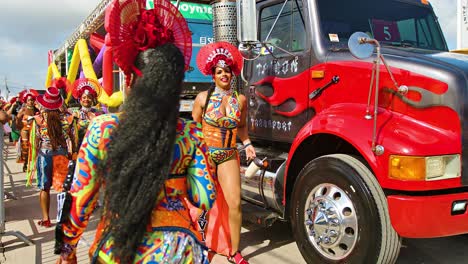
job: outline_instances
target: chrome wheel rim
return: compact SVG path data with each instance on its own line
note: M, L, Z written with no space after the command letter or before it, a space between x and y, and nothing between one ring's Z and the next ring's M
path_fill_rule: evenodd
M358 236L358 222L355 208L351 200L344 190L333 184L329 183L324 183L315 187L309 194L306 201L304 213L305 217L304 225L308 234L309 240L320 254L326 258L333 260L341 260L347 257L353 250L356 244Z

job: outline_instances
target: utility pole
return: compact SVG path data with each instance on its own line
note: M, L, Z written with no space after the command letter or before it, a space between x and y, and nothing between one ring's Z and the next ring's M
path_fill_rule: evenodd
M5 75L5 80L4 78L6 91L7 92L6 96L6 100L8 100L10 91L8 87L7 81L7 77Z

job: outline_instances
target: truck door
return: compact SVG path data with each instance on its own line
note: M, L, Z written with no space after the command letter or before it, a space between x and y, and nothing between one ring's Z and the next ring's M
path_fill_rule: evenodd
M273 44L262 48L258 58L246 63L244 73L249 81L249 85L243 87L249 103L249 113L248 122L250 135L257 138L286 142L292 142L296 134L307 121L309 116L308 105L308 94L310 58L310 43L307 32L307 15L304 11L302 0L290 0L286 1L262 1L257 4L259 40Z

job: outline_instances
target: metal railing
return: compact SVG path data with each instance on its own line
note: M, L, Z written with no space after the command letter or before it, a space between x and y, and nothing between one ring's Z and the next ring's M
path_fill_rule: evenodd
M0 166L0 240L4 236L14 236L27 244L31 246L35 244L22 233L18 231L5 231L5 205L4 201L5 197L4 186L4 166L6 166L6 162L4 158L4 133L3 124L0 123L0 161L2 162L2 166Z

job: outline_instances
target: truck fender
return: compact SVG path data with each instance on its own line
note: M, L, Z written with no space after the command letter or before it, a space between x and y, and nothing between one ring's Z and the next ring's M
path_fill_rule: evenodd
M353 104L339 104L325 110L317 114L303 126L296 136L291 146L288 156L284 177L283 204L286 205L287 189L287 182L290 165L294 160L296 152L303 142L313 135L324 134L330 134L339 137L352 145L366 159L369 164L375 164L376 160L371 148L372 138L372 120L367 120L364 118L365 112L365 106Z
M357 155L363 157L383 188L406 190L410 191L415 190L420 191L459 187L460 183L455 179L440 181L408 181L404 184L399 180L387 178L389 156L393 154L421 156L427 156L461 153L461 146L455 142L461 142L461 136L455 132L460 128L445 129L417 120L405 115L380 108L377 121L377 144L383 145L385 149L384 154L380 156L373 153L372 148L373 119L368 120L364 118L366 111L366 105L349 103L336 105L317 114L300 130L292 144L288 157L284 177L283 204L287 197L288 183L287 179L298 175L290 175L290 167L294 165L296 154L302 145L312 137L323 134L334 136L345 142L354 148Z

